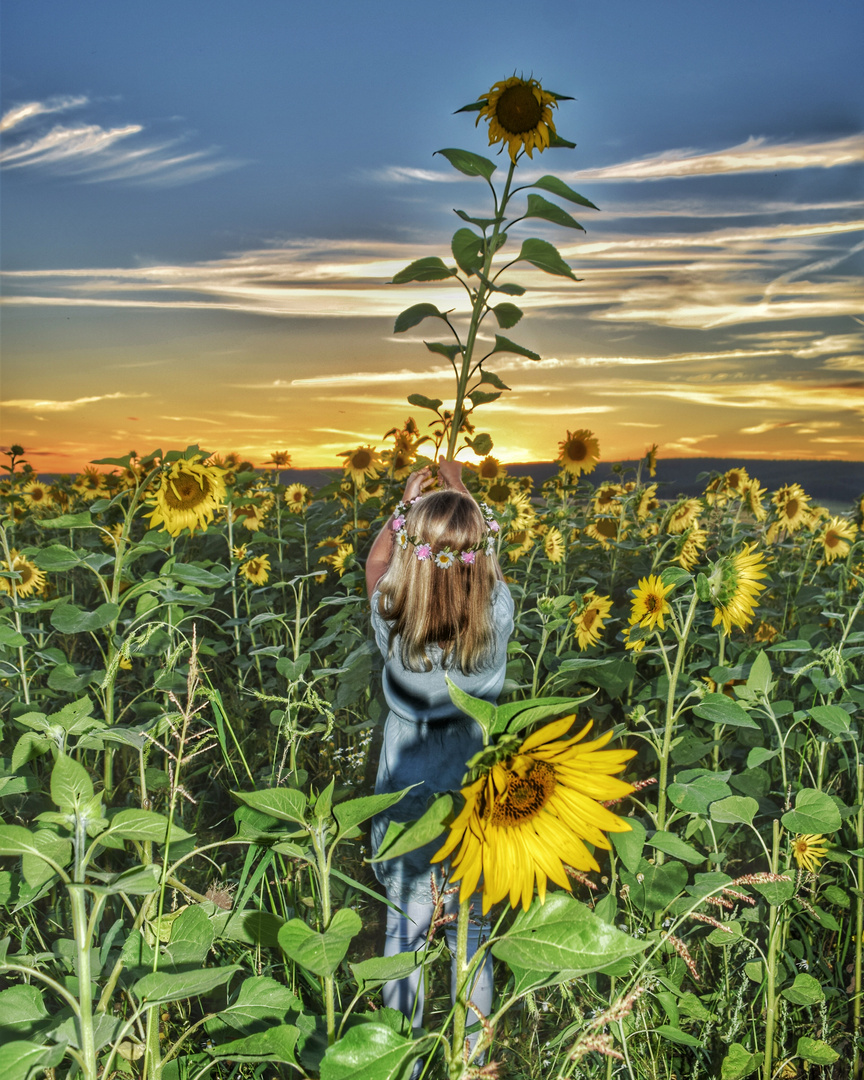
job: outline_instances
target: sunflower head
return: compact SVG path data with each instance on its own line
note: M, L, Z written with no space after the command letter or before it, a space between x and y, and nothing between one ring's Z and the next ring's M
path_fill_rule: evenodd
M812 873L818 872L819 864L827 854L827 848L824 836L820 834L797 834L792 842L792 853L800 869L804 869Z
M592 591L582 595L572 602L570 606L570 615L574 625L574 634L580 650L586 649L598 643L601 639L602 631L611 610L612 602L610 596L598 596Z
M855 543L857 533L854 524L850 521L837 517L831 517L828 521L819 538L822 545L824 561L829 564L848 555L851 545Z
M541 152L554 142L572 146L557 138L551 111L564 96L544 90L538 80L514 76L493 85L487 96L479 101L479 114L477 120L486 119L489 124L489 146L498 143L507 144L511 160L515 162L522 149L532 158L534 148Z
M488 484L492 484L501 477L506 476L506 468L502 467L500 461L491 455L488 455L476 466L479 479L484 483Z
M17 549L12 548L10 552L10 560L0 562L0 567L3 571L17 574L16 578L0 576L0 592L19 597L27 597L42 590L46 582L45 574L32 562L19 554Z
M566 438L559 443L559 454L558 459L562 470L574 477L589 473L594 469L600 459L600 450L598 440L592 431L581 429L574 432L567 431Z
M372 446L361 446L352 451L347 451L340 454L345 460L344 468L347 477L351 479L358 489L364 487L367 478L372 479L378 476L379 469L383 463L381 457Z
M269 577L270 568L269 556L265 554L261 555L253 556L241 564L238 569L238 573L244 577L250 583L256 585L262 585L266 583Z
M284 499L291 513L298 514L303 513L311 501L311 490L303 484L295 483L287 487L284 494Z
M552 563L557 564L563 560L565 552L564 543L564 539L560 531L557 527L553 526L546 530L543 536L543 545L546 556Z
M752 621L759 595L766 587L761 581L766 575L766 563L763 554L755 550L755 544L746 544L736 553L727 555L718 561L708 579L710 599L716 609L712 625L722 624L724 633L730 634L733 626L743 629Z
M629 622L631 626L638 626L649 631L665 629L664 617L672 610L666 598L673 588L673 584L664 584L660 576L651 575L641 579L633 593Z

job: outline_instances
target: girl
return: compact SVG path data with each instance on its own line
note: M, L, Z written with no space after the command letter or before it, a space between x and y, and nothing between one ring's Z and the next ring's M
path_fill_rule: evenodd
M390 821L411 821L421 816L434 793L459 788L469 759L483 747L479 725L452 705L444 674L469 693L495 703L504 683L508 639L513 627L513 602L494 553L498 526L487 507L481 510L461 481L461 464L440 459L438 471L440 489L423 494L432 477L428 466L409 477L402 502L374 542L365 568L376 641L385 660L383 683L388 710L375 793L392 792L417 784L399 803L372 821L373 849L377 851ZM446 872L429 864L441 838L423 848L373 867L394 908L388 908L385 955L420 949L425 946L434 908L431 880L441 889ZM423 1021L423 988L419 972L383 987L384 1004L403 1012L417 1028ZM468 997L487 1016L491 1009L493 986L490 960L479 971ZM469 958L477 950L483 928L472 923L469 933ZM445 914L456 915L459 901L452 895L445 906ZM447 931L451 952L455 950L455 923ZM451 997L456 993L454 959ZM479 895L473 909L479 919Z

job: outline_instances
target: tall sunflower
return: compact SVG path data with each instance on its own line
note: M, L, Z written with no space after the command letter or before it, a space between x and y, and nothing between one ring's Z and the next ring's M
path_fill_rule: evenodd
M33 563L19 554L17 549L12 548L10 552L10 561L1 561L0 566L5 571L11 571L18 574L19 578L0 577L0 592L11 594L21 597L27 597L36 592L41 591L45 584L45 574Z
M574 632L580 651L597 644L600 640L605 621L611 611L612 603L610 596L598 596L592 591L584 594L570 604L570 615L574 625Z
M43 507L50 507L53 501L51 495L49 486L36 479L29 482L22 488L21 492L27 505L32 509L37 509Z
M635 511L637 519L640 523L646 521L652 511L658 508L659 504L656 498L658 484L651 484L640 491L636 504Z
M194 459L180 458L170 464L162 473L159 486L150 502L154 507L149 516L151 529L161 525L169 534L176 537L187 527L193 534L196 528L203 530L212 522L214 514L224 500L226 493L222 472L219 468L205 465Z
M487 484L491 484L500 478L506 476L506 467L503 467L498 459L488 454L484 459L480 461L476 467L480 481Z
M600 452L599 443L593 432L585 429L581 429L571 433L568 429L566 438L559 443L559 454L558 459L562 470L575 477L592 472L600 459Z
M268 580L271 567L268 554L261 554L263 555L254 556L242 563L238 568L238 573L247 579L251 584L258 585L264 585Z
M824 836L820 834L797 834L792 842L792 853L799 867L813 873L817 873L821 860L828 854Z
M611 549L611 542L623 538L619 536L619 522L612 518L606 517L601 517L590 523L584 528L584 535L598 541L604 549Z
M659 576L651 575L640 580L633 594L629 622L631 626L637 625L648 630L665 630L664 616L672 611L666 597L673 588L673 584L665 585Z
M311 500L311 493L309 488L302 484L298 483L294 483L287 487L284 494L284 499L291 513L300 514L304 512Z
M522 148L532 158L534 149L544 151L556 135L552 114L552 109L557 107L558 95L545 91L537 80L521 78L514 76L493 85L485 99L481 99L481 106L476 123L485 118L489 123L489 146L499 143L507 143L511 161L515 162Z
M708 541L708 534L701 526L697 520L686 532L681 534L676 545L675 561L686 570L691 571L700 560Z
M88 465L74 482L73 486L81 497L88 501L94 500L100 497L105 490L105 475L94 467Z
M822 545L824 561L829 564L840 558L845 558L850 550L850 545L856 541L857 532L853 523L838 517L831 517L827 523L819 538Z
M345 460L344 471L359 489L363 487L367 478L372 479L376 477L382 464L382 458L372 446L359 446L355 450L339 453Z
M552 563L557 564L563 560L565 552L564 543L564 539L560 531L556 526L549 527L543 536L543 545L546 556Z
M725 633L729 635L734 625L743 630L752 621L760 592L767 587L760 582L766 575L766 564L762 553L754 550L756 544L745 544L739 552L726 556L718 562L709 578L710 595L715 608L712 626L721 624Z
M579 746L591 726L591 721L572 738L560 739L572 726L574 715L546 725L526 738L514 754L494 763L487 773L461 790L466 805L450 826L450 836L431 860L436 863L452 855L452 880L461 882L461 898L466 899L476 891L482 875L483 913L508 896L511 907L521 903L525 911L533 899L535 882L541 903L545 901L547 877L568 891L572 888L563 865L582 871L599 871L599 864L584 842L609 851L611 845L603 832L630 832L631 825L600 804L628 795L634 787L614 776L636 752L628 749L603 750L612 732Z
M775 506L776 523L780 529L793 533L808 524L809 518L809 506L810 498L797 483L782 486L774 495L772 499Z
M672 509L667 522L667 532L671 534L682 533L696 521L702 508L700 500L696 498L685 498L678 501Z
M747 506L756 520L760 522L765 520L767 516L767 512L763 504L763 499L766 493L767 489L760 487L758 479L752 478L747 488L745 498Z

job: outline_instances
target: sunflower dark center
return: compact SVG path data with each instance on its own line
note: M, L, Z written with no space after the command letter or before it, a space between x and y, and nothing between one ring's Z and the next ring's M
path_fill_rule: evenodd
M602 519L597 522L596 528L598 533L607 538L614 539L617 535L618 527L616 522L609 519Z
M496 118L504 129L513 134L521 134L536 127L542 118L542 107L529 84L519 83L508 88L501 94L496 107Z
M588 449L586 443L580 439L569 439L565 446L565 453L569 460L577 462L585 460L588 455Z
M507 485L500 483L491 486L487 494L492 501L501 502L506 501L509 495L509 489Z
M598 615L598 610L595 608L588 608L584 613L582 617L582 625L584 629L590 631Z
M200 483L194 476L184 473L168 482L164 495L166 503L173 509L177 510L194 508L206 499L209 489L206 479L202 479Z
M520 825L534 817L548 801L555 789L556 781L554 769L544 762L536 762L526 777L520 777L513 773L509 774L506 793L495 801L492 811L491 824L503 827L511 827Z
M364 470L368 468L371 462L371 454L366 450L358 450L354 455L352 459L352 464L355 469Z
M833 548L839 545L841 539L837 532L833 530L829 530L825 536L824 545L828 548Z
M487 461L481 464L480 471L480 475L485 479L494 479L498 473L498 467L496 463Z
M799 501L796 499L791 499L786 503L785 512L787 518L792 519L796 517L799 509Z

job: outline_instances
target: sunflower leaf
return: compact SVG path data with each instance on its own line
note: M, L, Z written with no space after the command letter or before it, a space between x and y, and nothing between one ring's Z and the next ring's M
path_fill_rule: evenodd
M367 861L371 864L387 861L422 847L439 837L453 816L454 803L453 796L448 793L439 795L419 819L408 823L391 820L383 839L374 858Z
M410 307L399 314L394 323L394 333L401 333L417 325L425 319L431 317L446 319L436 306L430 303L420 303Z
M551 135L549 145L550 148L575 148L577 144L574 142L567 140L555 133L550 133Z
M478 456L482 457L490 453L493 447L492 437L487 433L480 433L474 439L466 438L465 441L468 447Z
M483 266L485 249L485 243L483 238L467 228L460 228L453 236L451 243L451 249L453 256L461 270L467 275L472 275Z
M454 212L463 220L483 230L490 228L495 224L497 219L493 218L476 218L469 216L466 212L454 208Z
M582 231L586 230L569 214L561 208L535 193L527 196L527 210L524 216L546 220L564 227L573 228Z
M501 390L510 390L511 388L497 375L481 368L480 374L482 383L488 383L495 386Z
M512 303L507 302L503 302L491 308L494 314L500 328L507 329L517 324L523 316L522 310Z
M599 210L599 208L589 200L572 189L557 177L550 175L546 175L534 182L531 186L544 190L575 203L592 209Z
M392 284L401 284L413 281L428 281L441 280L456 276L457 271L452 268L448 268L440 258L432 256L420 259L413 262L404 269L396 274L392 280Z
M469 176L480 176L488 180L496 170L496 165L489 159L462 149L454 148L447 148L434 152L443 155L457 171Z
M565 263L557 249L549 242L536 238L531 238L523 241L522 247L516 261L527 261L541 270L550 274L567 277L575 281L580 280L575 275L570 267Z
M443 403L441 399L431 399L421 394L410 394L407 399L408 403L420 407L429 409L437 413L440 407Z
M812 788L803 788L797 793L794 808L783 815L781 821L784 827L792 833L816 835L835 832L841 827L842 819L836 804L827 793Z
M461 355L462 348L459 344L451 345L439 342L423 342L428 350L434 353L446 356L452 363L457 355Z
M454 115L465 112L472 112L481 111L488 103L488 99L482 99L468 104L454 111Z
M483 699L475 697L463 690L447 676L445 677L451 700L461 711L478 722L486 733L494 723L496 715L496 706Z
M535 361L540 361L540 355L520 345L501 335L496 335L494 348L487 355L491 355L497 352L506 352L513 353L524 356Z
M475 407L497 400L501 395L501 391L491 392L486 392L478 390L473 390L467 395Z

